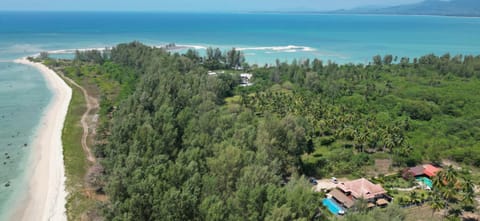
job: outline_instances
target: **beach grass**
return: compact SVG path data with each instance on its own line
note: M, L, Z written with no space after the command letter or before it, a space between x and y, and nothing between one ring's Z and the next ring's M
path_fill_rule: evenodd
M65 171L67 179L66 184L67 192L69 193L66 207L68 220L81 220L82 215L86 212L95 207L95 201L87 198L87 197L84 193L84 178L88 168L89 164L82 149L81 142L83 131L80 121L82 116L86 109L85 99L81 90L77 87L65 81L72 89L72 99L70 103L64 126L62 137L64 152Z

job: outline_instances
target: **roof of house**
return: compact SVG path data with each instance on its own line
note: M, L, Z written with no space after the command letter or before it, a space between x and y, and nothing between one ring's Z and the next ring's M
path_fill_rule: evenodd
M436 175L440 170L440 169L429 164L425 164L427 165L424 165L424 174L430 177L432 177Z
M414 176L418 176L423 175L425 170L424 166L420 165L415 167L409 168L408 172L412 174Z
M354 197L358 199L359 198L369 199L373 198L378 195L387 193L386 192L380 185L378 185L374 184L364 178L360 178L362 179L359 179L347 182L341 183L338 186L342 191L347 192L351 192L351 193Z
M438 171L440 171L440 169L430 164L424 164L426 165L421 165L414 167L409 168L407 171L407 173L409 173L413 175L414 176L419 176L426 175L430 177L435 176Z
M380 199L376 201L376 204L379 206L387 205L388 203L388 201L384 199Z
M334 189L328 193L338 201L343 204L346 208L350 208L354 205L354 201L344 194L344 193L337 189Z

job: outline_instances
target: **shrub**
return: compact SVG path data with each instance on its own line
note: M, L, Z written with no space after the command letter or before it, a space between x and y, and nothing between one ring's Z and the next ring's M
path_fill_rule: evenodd
M407 114L411 119L418 120L428 121L432 119L433 115L437 112L438 106L431 102L421 101L416 101L408 100L410 101L405 101L401 106L401 111Z

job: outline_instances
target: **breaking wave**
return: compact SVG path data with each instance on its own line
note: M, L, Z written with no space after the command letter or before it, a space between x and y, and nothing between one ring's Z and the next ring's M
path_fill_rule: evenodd
M256 50L261 50L275 52L283 52L292 53L301 51L304 52L312 52L317 50L315 49L310 47L304 46L289 45L287 46L282 46L262 47L250 47L238 48L236 49L241 51Z

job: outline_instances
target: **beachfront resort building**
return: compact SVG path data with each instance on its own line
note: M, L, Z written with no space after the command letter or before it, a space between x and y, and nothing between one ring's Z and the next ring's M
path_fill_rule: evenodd
M348 209L354 206L355 202L360 199L366 200L369 208L373 207L378 206L382 207L387 205L393 199L387 195L387 191L380 185L375 184L364 178L355 180L346 182L339 183L336 188L330 191L327 195L327 205L332 204L337 204L342 208ZM337 214L342 214L345 211L342 209L340 210L342 213L334 213L338 210L332 210L327 206L332 213ZM323 202L326 204L326 201Z

